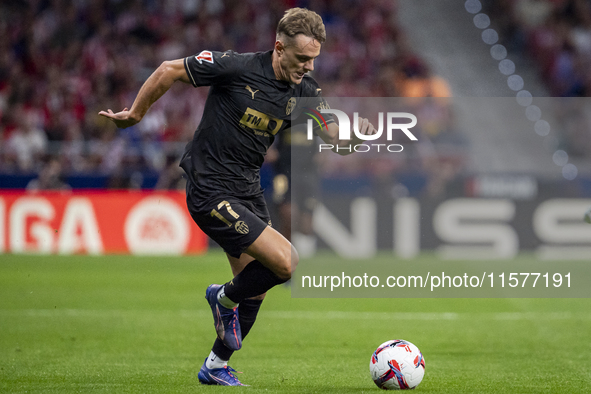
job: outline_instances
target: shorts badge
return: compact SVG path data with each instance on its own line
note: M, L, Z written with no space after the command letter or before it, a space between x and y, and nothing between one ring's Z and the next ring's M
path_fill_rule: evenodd
M243 221L237 221L235 224L235 230L239 233L245 235L249 233L249 228L247 224Z

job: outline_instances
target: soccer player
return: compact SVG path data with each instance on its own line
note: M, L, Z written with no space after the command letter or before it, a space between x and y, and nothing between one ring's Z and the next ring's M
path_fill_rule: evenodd
M297 253L288 240L272 227L260 184L259 172L267 150L277 134L291 128L291 119L304 111L303 106L327 108L316 82L305 74L314 69L314 62L325 39L325 27L319 15L306 9L294 8L287 11L278 24L274 50L266 52L241 54L229 50L224 52L202 51L197 55L162 63L142 86L131 108L115 113L111 109L98 113L110 119L120 128L132 126L140 121L153 103L177 81L210 88L202 119L181 160L181 165L188 177L186 189L189 213L200 228L223 248L227 255L234 277L223 285L210 285L206 291L206 298L213 312L217 338L198 375L201 384L242 386L227 363L234 351L238 350L253 325L266 292L273 287L290 279L298 260ZM325 142L334 146L349 146L361 141L338 141L338 125L328 117L327 126L314 130ZM361 134L374 134L373 126L364 118L359 127Z

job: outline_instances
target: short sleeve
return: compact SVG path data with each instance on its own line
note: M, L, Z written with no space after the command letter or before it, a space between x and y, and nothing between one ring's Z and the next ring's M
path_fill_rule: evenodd
M194 87L205 86L226 83L231 80L239 68L237 58L237 54L232 51L221 52L204 50L198 54L184 59L184 65L190 81Z

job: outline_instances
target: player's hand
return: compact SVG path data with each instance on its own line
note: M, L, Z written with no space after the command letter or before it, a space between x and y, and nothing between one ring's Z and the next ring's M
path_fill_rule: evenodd
M138 123L140 120L132 116L128 108L124 108L124 110L117 113L115 113L110 109L107 111L100 111L98 114L105 117L112 121L119 128L126 128L134 125Z
M369 121L367 118L359 118L359 124L358 122L359 129L359 133L362 135L372 135L376 134L376 131L374 127Z

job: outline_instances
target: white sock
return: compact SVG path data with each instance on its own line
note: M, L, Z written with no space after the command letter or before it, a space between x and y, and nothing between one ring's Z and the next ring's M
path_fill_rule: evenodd
M226 367L228 360L223 360L218 357L212 350L210 354L207 359L206 363L206 367L210 369L214 369Z
M225 295L225 286L223 286L219 291L217 295L217 298L221 305L227 308L232 309L239 305L238 304L232 301L227 297Z

